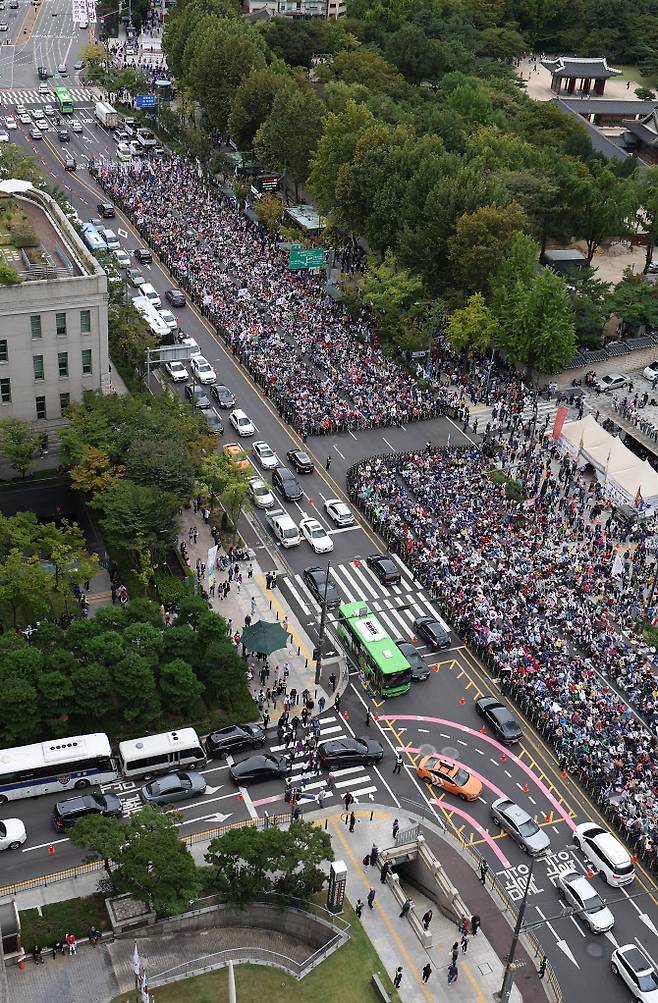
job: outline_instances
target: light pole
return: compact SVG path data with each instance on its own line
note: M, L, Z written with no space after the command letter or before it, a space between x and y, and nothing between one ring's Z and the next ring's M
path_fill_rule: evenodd
M522 927L535 864L536 860L544 858L547 854L543 853L536 856L531 856L528 875L523 897L519 908L511 945L507 960L500 992L495 995L495 999L502 1003L509 1003L513 986L514 974L513 965Z
M329 580L330 562L327 562L326 576L321 613L315 664L315 683L316 687L320 683L322 664L322 649L326 624L327 596Z

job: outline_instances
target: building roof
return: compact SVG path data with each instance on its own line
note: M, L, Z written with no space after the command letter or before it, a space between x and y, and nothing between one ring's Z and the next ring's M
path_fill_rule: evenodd
M597 152L607 159L623 162L631 155L623 146L623 137L614 137L606 135L595 125L579 115L577 109L570 106L574 102L568 103L558 98L557 103L563 111L576 116L587 132L593 148ZM634 123L628 123L629 128Z
M574 78L606 79L622 74L621 70L609 67L605 57L586 58L564 56L542 59L541 64L555 76L563 78Z
M571 249L549 249L543 252L542 258L549 262L562 262L566 261L571 262L587 262L587 257L581 251L575 248Z
M636 136L645 146L654 147L658 146L658 111L655 107L651 113L641 120L629 120L624 122L624 124L632 134Z
M553 101L559 101L571 111L581 114L602 114L637 115L648 115L658 107L658 102L633 100L617 100L605 97L601 98L591 97L571 97L565 98L557 98Z

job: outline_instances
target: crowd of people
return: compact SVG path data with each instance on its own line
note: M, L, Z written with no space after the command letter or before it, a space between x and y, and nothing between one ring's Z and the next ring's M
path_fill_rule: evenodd
M489 477L490 464L480 451L443 448L366 460L352 470L348 486L351 496L390 543L404 552L405 558L440 603L458 632L478 649L520 704L532 709L557 750L563 767L581 775L641 849L655 859L658 849L657 681L651 664L655 650L629 633L642 616L654 573L650 526L622 522L606 501L600 483L583 479L570 458L561 456L554 444L532 451L522 433L501 445L502 466L525 485L525 500L512 500L504 476Z
M529 391L512 373L493 373L487 364L466 369L447 351L444 363L434 362L430 379L420 379L382 351L368 313L355 318L324 292L324 277L287 269L287 255L261 225L255 224L213 185L200 177L196 164L178 156L166 163L146 159L130 171L109 163L98 168L98 177L105 190L128 211L143 235L222 332L231 347L278 406L282 416L302 434L320 434L360 427L383 427L429 418L471 400L503 400L520 403Z

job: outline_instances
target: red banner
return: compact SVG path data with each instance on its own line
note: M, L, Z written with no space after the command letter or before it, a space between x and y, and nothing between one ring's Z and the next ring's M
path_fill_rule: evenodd
M562 405L558 407L555 418L552 435L553 440L557 441L561 434L566 418L569 413L569 407Z

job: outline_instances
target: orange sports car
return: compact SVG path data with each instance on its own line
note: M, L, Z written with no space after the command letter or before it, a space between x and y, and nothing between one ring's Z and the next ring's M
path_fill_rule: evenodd
M244 453L244 449L236 443L226 443L223 447L223 453L233 462L245 470L250 468L250 464Z
M456 795L467 801L475 801L479 796L482 789L482 783L461 767L442 760L438 755L429 755L422 758L416 768L418 777L434 786L438 786L448 793Z

